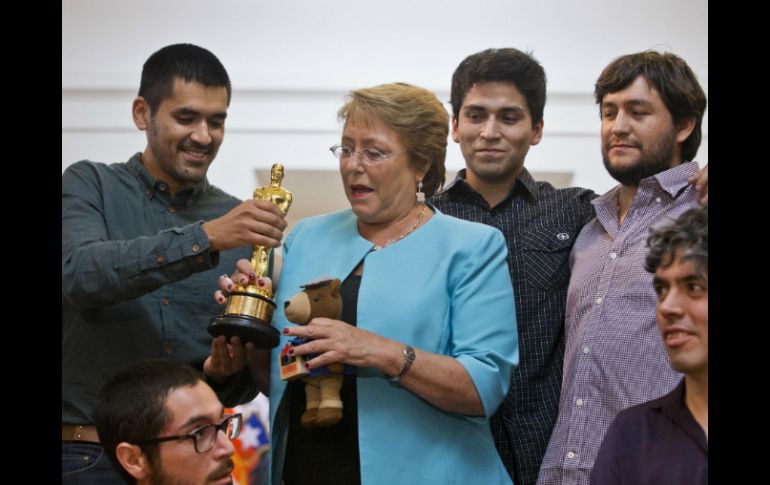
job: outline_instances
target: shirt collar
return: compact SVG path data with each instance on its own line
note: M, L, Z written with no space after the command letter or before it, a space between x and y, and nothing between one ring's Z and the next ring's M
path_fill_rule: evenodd
M676 417L684 406L685 407L684 399L685 389L685 382L683 378L672 392L650 403L650 407L654 409L659 410L668 416L672 418Z
M689 186L687 179L698 171L698 164L694 161L690 161L681 164L642 180L640 186L649 185L656 185L669 194L672 198L676 198L680 192Z
M131 157L127 163L127 170L132 173L141 181L145 188L145 195L151 198L163 193L170 199L172 198L170 194L168 184L153 177L144 166L141 159L141 152L138 152ZM174 199L186 202L197 200L201 194L209 189L209 184L206 176L202 181L191 187L179 191L172 197Z
M676 166L664 171L641 180L638 189L641 192L645 192L649 193L657 188L665 192L674 199L678 197L682 192L690 186L687 179L698 171L698 164L694 161L690 161ZM617 211L617 201L620 184L599 197L595 198L592 202L598 212L602 207L610 213L615 214Z
M522 168L521 172L515 181L509 192L499 205L515 195L520 194L525 197L529 196L535 198L537 197L538 188L536 182L526 168ZM466 178L467 172L463 167L457 174L454 180L447 185L438 193L451 192L467 196L477 197L487 203L477 191L471 187Z
M685 393L686 387L684 377L679 384L670 394L649 403L650 408L660 412L666 416L672 421L689 436L707 453L708 449L707 439L703 430L692 415L685 402Z

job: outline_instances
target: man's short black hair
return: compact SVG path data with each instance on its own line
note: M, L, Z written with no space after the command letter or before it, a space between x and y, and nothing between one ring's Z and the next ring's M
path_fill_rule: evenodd
M158 359L151 359L134 363L120 370L105 383L93 411L94 421L100 441L105 453L128 483L134 483L133 477L128 474L118 461L116 455L116 446L122 442L134 443L156 437L168 423L170 417L165 404L168 394L176 388L194 386L204 378L198 371L189 366L173 361ZM151 459L157 459L158 451L157 444L141 445L142 451Z
M175 79L179 78L187 82L196 82L208 87L225 87L227 91L227 103L229 107L232 91L231 84L227 71L217 57L207 49L191 44L174 44L162 48L148 58L143 67L138 95L144 97L150 108L151 114L155 114L162 101L172 95Z
M482 82L500 82L513 84L523 95L527 103L533 126L543 119L543 113L546 100L546 75L543 68L533 56L513 48L501 48L499 49L489 49L470 55L463 60L453 74L451 88L450 100L454 117L458 119L463 101L469 90L476 84Z

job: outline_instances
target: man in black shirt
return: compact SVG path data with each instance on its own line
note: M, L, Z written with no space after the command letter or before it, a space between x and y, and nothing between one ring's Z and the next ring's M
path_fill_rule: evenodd
M444 213L498 228L506 238L509 252L508 259L516 303L520 359L518 368L514 370L508 395L491 421L496 446L511 477L517 485L534 484L557 416L564 349L563 323L569 272L568 261L571 247L581 228L594 215L590 201L596 195L590 190L578 188L555 189L550 183L535 181L523 165L529 148L540 143L544 126L543 113L546 96L546 78L543 68L532 56L513 48L484 50L464 59L453 74L451 92L453 140L459 144L467 165L447 188L433 197L432 203Z

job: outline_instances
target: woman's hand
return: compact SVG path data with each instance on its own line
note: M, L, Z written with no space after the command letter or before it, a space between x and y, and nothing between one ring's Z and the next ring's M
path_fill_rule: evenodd
M220 289L215 292L214 296L216 301L221 304L226 303L227 297L236 284L244 286L251 283L259 284L253 269L249 260L242 259L237 261L235 271L229 276L225 273L220 276L218 281ZM270 288L273 288L269 278L264 278L261 285L270 284Z
M333 363L342 363L360 367L373 367L379 369L386 376L394 376L400 372L404 364L403 349L405 344L381 336L338 320L323 318L314 318L307 326L293 326L284 328L283 335L310 338L312 341L293 347L293 355L320 354L305 363L310 370ZM471 415L484 415L484 409L477 391L466 370L457 360L449 356L436 354L415 349L416 359L408 371L401 376L400 384L424 399L443 410Z
M348 324L343 321L325 318L314 318L307 325L286 327L282 330L285 336L305 337L313 340L293 348L293 355L300 356L311 354L321 354L306 362L308 369L314 369L326 365L338 362L359 367L376 367L387 374L398 372L398 362L392 365L388 364L395 359L386 357L389 351L393 356L399 352L400 344L363 329Z
M247 364L260 391L269 394L270 350L257 350L254 344L249 342L243 346L239 337L233 337L228 344L225 336L219 336L212 340L211 354L204 363L204 373L215 380L222 381L227 377L239 371ZM270 277L257 278L249 260L243 259L237 261L235 271L229 276L225 274L221 275L218 282L220 287L214 294L215 300L221 304L225 304L230 292L238 285L245 286L251 284L272 291L273 285ZM280 270L280 258L275 254L273 273L276 279Z

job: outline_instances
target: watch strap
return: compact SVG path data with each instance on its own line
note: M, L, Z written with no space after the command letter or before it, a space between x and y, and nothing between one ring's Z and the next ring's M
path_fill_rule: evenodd
M406 373L413 363L416 357L414 349L409 345L405 344L402 350L402 354L404 359L402 366L399 372L395 376L388 378L392 382L399 382L401 377Z

